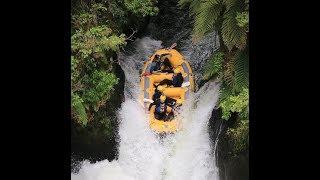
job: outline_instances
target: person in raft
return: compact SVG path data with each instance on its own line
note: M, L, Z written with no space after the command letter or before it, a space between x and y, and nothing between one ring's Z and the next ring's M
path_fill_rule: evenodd
M163 73L173 73L173 68L170 62L169 57L172 55L168 54L162 54L160 59L163 65L161 66L160 71Z
M179 68L175 68L173 72L174 72L174 74L172 78L172 80L166 79L162 80L159 84L160 85L165 85L165 84L169 86L180 87L181 87L182 84L184 80L181 72Z
M163 72L171 73L173 72L172 70L173 68L168 58L168 56L171 54L164 54L160 55L156 54L153 60L151 65L150 72L151 74Z
M148 109L150 112L151 107L154 105L159 103L160 101L160 97L164 94L162 94L164 90L167 87L164 85L165 86L159 85L157 86L156 87L155 92L152 97L153 102L150 104ZM172 98L168 97L166 97L165 102L166 105L172 107L176 104L176 100Z
M174 106L172 107L174 110L174 111L179 113L183 102L184 101L180 98L176 100Z
M161 95L159 99L161 100L159 101L155 101L152 105L150 104L149 108L150 110L152 106L155 105L155 109L154 113L155 119L167 121L173 118L173 109L169 106L166 105L165 100L166 102L166 97L165 95Z
M160 55L156 54L154 57L154 59L152 61L150 71L151 75L154 71L156 72L160 70L161 66Z
M158 101L159 101L160 96L161 96L163 91L165 87L160 85L156 86L155 87L155 92L152 97L153 102ZM150 111L150 108L149 109Z

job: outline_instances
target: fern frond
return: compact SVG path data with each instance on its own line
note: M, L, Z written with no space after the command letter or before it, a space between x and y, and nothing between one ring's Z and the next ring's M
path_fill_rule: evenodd
M201 2L200 6L198 6L195 10L194 8L195 19L193 31L193 34L194 38L199 39L201 38L206 34L211 32L215 29L213 29L217 22L223 9L223 5L221 4L220 0L207 0L202 2Z
M225 64L224 71L224 80L229 87L233 88L234 86L234 67L235 69L234 64L235 61L234 58L232 58Z
M179 6L184 7L190 3L194 1L195 0L179 0L178 2Z
M249 62L248 51L240 51L236 57L235 64L235 73L234 77L235 81L235 85L234 87L236 91L240 91L244 88L248 88L249 84Z
M197 12L199 9L201 5L202 1L200 0L192 0L190 3L189 9L190 11L190 16L193 16L197 14Z
M226 84L223 82L221 88L219 92L219 104L223 101L230 97L230 96L234 95L234 93L230 87Z
M204 76L205 79L209 79L213 77L215 77L221 73L223 68L224 54L225 53L219 52L218 52L214 54L208 62L205 67L205 71Z
M223 41L230 51L234 46L240 49L246 48L245 47L246 43L246 39L247 37L245 28L239 27L238 24L236 17L238 12L243 12L245 7L244 2L243 0L225 0L226 6L226 10L224 14L224 18L221 29L222 37Z
M223 0L223 2L226 8L226 10L230 10L230 9L238 4L243 2L245 0Z

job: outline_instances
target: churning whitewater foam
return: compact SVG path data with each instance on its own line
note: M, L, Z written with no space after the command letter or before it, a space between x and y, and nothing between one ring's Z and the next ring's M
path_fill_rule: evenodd
M119 62L123 69L126 77L125 88L125 95L126 99L119 111L119 146L118 150L119 154L118 160L110 162L106 160L91 164L87 161L82 162L80 170L77 174L71 174L71 180L104 180L108 179L143 180L170 180L219 179L218 172L216 165L215 154L216 142L210 142L208 130L208 125L211 114L218 98L219 84L215 82L209 82L192 95L190 97L182 107L179 115L183 120L183 130L173 135L161 139L150 130L145 112L141 105L137 101L139 89L139 70L142 66L144 60L155 52L155 50L161 48L161 41L157 41L146 37L136 41L133 53L119 54Z

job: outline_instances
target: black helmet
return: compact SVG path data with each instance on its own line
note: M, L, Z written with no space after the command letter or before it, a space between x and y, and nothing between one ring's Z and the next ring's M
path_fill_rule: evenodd
M157 53L154 57L155 62L156 61L160 59L160 57Z

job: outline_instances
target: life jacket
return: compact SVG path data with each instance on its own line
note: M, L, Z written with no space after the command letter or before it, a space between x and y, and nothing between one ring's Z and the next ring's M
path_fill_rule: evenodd
M168 97L166 99L166 103L165 101L166 105L167 105L171 107L173 107L175 105L176 101L175 99Z
M160 98L161 94L161 92L160 92L156 89L154 94L152 98L153 101L155 101Z
M181 87L181 86L183 82L183 78L181 73L178 74L173 76L173 78L172 83L174 87Z
M159 113L161 113L162 114L167 112L167 107L165 103L160 103L156 108L156 112Z
M162 63L158 61L154 62L152 62L150 70L150 73L154 72L152 71L157 71L161 69Z

